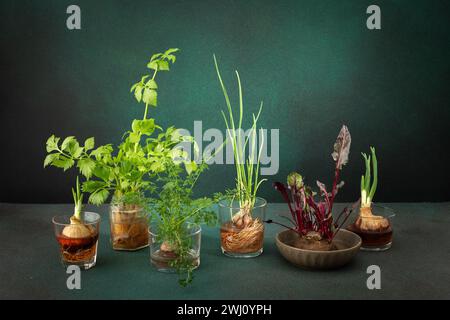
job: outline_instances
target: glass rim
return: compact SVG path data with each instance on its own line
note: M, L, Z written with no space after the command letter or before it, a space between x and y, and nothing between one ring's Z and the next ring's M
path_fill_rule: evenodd
M52 223L55 225L63 226L67 226L71 224L70 221L70 217L71 219L72 215L57 215L52 217ZM91 222L83 222L83 225L92 225L96 224L100 222L101 218L100 214L96 213L97 212L83 211L82 214L86 214L87 213L91 214L96 215L96 218ZM64 223L56 221L59 217L68 221L68 223Z
M196 235L202 231L202 228L200 224L192 223L188 223L186 224L191 225L194 227L192 231L191 231L186 235L191 236L192 236ZM149 226L148 229L147 228L149 234L153 236L158 236L158 233L152 232L152 226Z
M114 207L119 208L120 208L120 205L116 204L110 204L110 211L113 212L128 213L132 213L136 212L136 213L144 211L144 207L142 207L134 209L129 209L125 210L119 209L116 211L113 210Z
M229 200L220 200L218 203L219 207L226 208L237 209L241 209L241 206L233 206L234 201L235 202L237 202L240 200L227 201ZM252 209L261 208L267 205L267 200L261 197L256 197L255 200L255 204ZM260 204L258 205L256 205L258 202L259 200Z
M376 210L378 209L380 211L377 211L373 214L376 215L380 216L383 218L388 218L390 219L395 217L396 216L396 212L391 208L377 203L373 203L372 202L371 207ZM381 218L371 217L366 217L369 219L379 219ZM359 208L359 212L361 209L362 208Z

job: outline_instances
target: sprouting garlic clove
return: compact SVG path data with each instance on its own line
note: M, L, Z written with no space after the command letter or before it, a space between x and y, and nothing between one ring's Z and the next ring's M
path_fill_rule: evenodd
M252 223L252 219L249 215L245 215L243 219L243 222L244 226L248 226Z
M240 218L236 219L235 224L238 228L242 228L243 226L243 221L242 217L238 217Z

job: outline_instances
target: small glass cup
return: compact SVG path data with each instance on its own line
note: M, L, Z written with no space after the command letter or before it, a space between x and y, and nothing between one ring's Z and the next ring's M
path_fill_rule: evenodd
M148 219L145 210L139 206L110 204L110 223L111 243L114 250L135 251L146 247L149 245L148 224Z
M242 214L243 210L240 205L239 201L235 201L223 200L219 202L220 239L222 253L229 257L240 258L250 258L258 256L263 253L264 225L265 215L267 204L267 200L257 197L253 207L248 214Z
M156 271L171 273L176 272L176 270L173 266L178 257L176 246L177 245L172 243L158 234L158 229L157 225L154 225L147 230L150 236L150 263L158 270ZM201 228L199 224L187 223L183 227L177 237L181 237L183 239L184 245L188 247L188 259L191 260L195 270L200 264L201 233Z
M61 262L66 267L72 265L76 265L85 270L92 268L96 264L98 239L100 222L100 215L93 212L83 212L81 222L79 223L71 223L70 216L66 215L62 216L55 216L52 220L57 241L59 245Z
M392 246L393 234L393 226L392 221L395 216L395 212L390 208L376 204L372 204L371 207L372 213L374 217L364 217L366 225L378 224L384 220L388 223L387 227L383 227L382 229L374 231L362 229L358 224L358 218L360 214L361 208L354 211L355 216L352 219L353 223L347 227L347 230L351 231L359 235L362 239L361 250L370 251L383 251L387 250Z

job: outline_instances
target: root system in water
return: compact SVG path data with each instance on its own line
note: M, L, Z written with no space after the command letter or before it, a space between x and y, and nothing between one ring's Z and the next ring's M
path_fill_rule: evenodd
M168 270L173 268L170 264L177 258L177 254L172 251L158 250L156 251L151 253L151 261L154 266L158 269L164 269ZM200 263L200 259L198 255L197 255L193 249L189 253L192 264L194 267L198 267Z
M133 250L147 246L149 242L148 227L146 219L138 216L137 212L122 212L118 210L112 213L111 222L111 236L114 249Z
M220 231L222 248L227 252L234 253L250 253L259 251L263 247L264 229L263 223L257 218L253 220L248 214L241 220L237 220L237 223L230 221L222 224Z
M362 207L360 214L355 223L347 227L348 230L353 232L357 234L361 237L363 246L374 247L383 246L392 242L392 238L393 232L392 227L390 222L387 218L380 216L373 215L370 207Z
M349 226L348 225L347 229L357 234L361 237L363 245L367 247L376 247L383 246L392 242L393 232L392 228L390 225L383 230L377 231L370 231L362 230L355 224L353 224Z
M74 263L86 261L93 259L96 253L96 249L98 237L98 232L93 232L95 233L90 233L87 237L77 238L68 237L64 235L64 233L58 236L57 240L60 246L60 249L63 260L70 263Z

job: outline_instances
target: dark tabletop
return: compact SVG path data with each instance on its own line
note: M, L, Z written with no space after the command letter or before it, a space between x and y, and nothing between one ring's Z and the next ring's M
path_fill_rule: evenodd
M72 205L46 205L0 204L0 299L185 299L387 299L450 299L450 240L449 236L450 222L450 203L393 203L388 205L396 211L393 247L385 252L359 252L352 263L340 269L331 271L305 271L290 265L278 252L273 239L280 228L271 224L266 227L264 253L259 257L251 259L233 259L221 255L218 228L202 228L201 267L196 271L193 284L186 288L178 287L177 275L160 273L153 269L149 261L149 250L145 249L135 252L120 252L112 250L109 240L107 206L86 209L102 213L101 233L99 243L97 264L93 269L82 272L81 290L68 290L66 285L67 275L59 261L57 244L53 232L51 218L56 215L72 213ZM369 265L378 265L381 269L381 290L369 290L366 285L368 275L366 271ZM269 204L268 217L287 211L284 204Z

